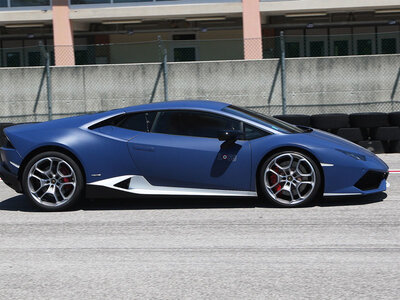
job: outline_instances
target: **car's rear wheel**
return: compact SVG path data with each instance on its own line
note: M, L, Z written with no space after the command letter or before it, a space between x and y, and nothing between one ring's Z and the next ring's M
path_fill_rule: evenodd
M279 206L286 207L295 207L304 205L313 201L320 195L321 179L321 173L315 161L307 155L296 151L283 151L272 155L266 159L262 166L259 176L259 187L261 187L261 191L264 198Z
M81 170L75 161L63 153L50 151L42 153L35 156L27 163L22 176L22 185L24 193L32 202L36 206L47 211L58 211L70 208L82 197L84 185L84 182Z

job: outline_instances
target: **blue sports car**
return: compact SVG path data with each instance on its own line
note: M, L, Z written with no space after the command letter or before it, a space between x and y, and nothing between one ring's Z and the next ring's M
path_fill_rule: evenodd
M223 103L208 101L174 101L135 106L102 113L66 118L42 123L18 125L6 128L1 150L0 174L3 181L18 192L22 192L37 206L44 210L53 211L67 209L84 197L95 197L109 192L136 195L172 195L260 197L279 206L296 207L323 196L363 195L385 191L388 166L374 154L352 143L331 134L306 127L294 126L279 120L246 109Z

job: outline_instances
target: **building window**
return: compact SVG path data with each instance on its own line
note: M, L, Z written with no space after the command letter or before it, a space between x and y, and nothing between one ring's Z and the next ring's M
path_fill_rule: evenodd
M76 50L75 53L75 61L76 65L85 65L89 64L88 51L86 50Z
M349 54L349 41L345 40L338 40L333 42L333 55L336 56L345 56Z
M39 52L35 52L31 51L33 52L28 52L27 58L28 66L40 66L41 64L41 53Z
M71 5L80 4L98 4L107 3L111 3L111 1L109 0L71 0Z
M113 3L121 3L136 2L151 2L154 0L114 0ZM160 0L156 0L158 1Z
M0 0L0 7L7 7L8 6L7 1L8 0Z
M370 39L360 39L358 40L357 41L357 54L362 55L369 55L373 54L372 45L372 40Z
M50 0L12 0L10 1L11 7L34 6L50 6Z
M313 57L317 57L324 56L325 54L325 48L324 41L310 41L310 45L309 43L310 49L310 56Z
M196 61L197 56L196 49L192 42L189 41L197 39L196 38L196 34L173 34L172 39L177 42L173 42L173 59L175 62L188 61Z
M6 61L7 67L20 67L21 65L21 53L19 52L11 52L11 51L6 53Z
M290 58L293 57L300 57L300 43L298 42L287 42L286 45L286 57Z
M174 48L174 60L175 62L186 61L195 61L196 59L196 49L193 47L183 47L181 48Z
M394 38L385 38L381 39L381 53L384 54L393 54L397 53L397 40Z
M196 39L196 35L194 34L176 34L174 35L173 36L173 40L194 40Z

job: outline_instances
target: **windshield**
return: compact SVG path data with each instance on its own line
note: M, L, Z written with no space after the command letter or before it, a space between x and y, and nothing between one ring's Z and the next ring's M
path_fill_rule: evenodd
M305 131L295 126L275 118L268 116L262 114L254 111L243 108L230 105L221 110L224 111L261 124L283 133L301 133L305 132Z

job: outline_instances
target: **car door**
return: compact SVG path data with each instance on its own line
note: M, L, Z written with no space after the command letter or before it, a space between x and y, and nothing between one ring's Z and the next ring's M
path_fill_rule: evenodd
M218 141L219 132L225 130L243 130L243 125L240 121L209 112L185 110L166 110L157 112L150 131L137 135L129 141L128 146L134 163L140 172L150 184L157 186L179 187L208 189L241 190L246 191L250 190L251 158L251 150L249 142L245 140L238 140L232 143Z

